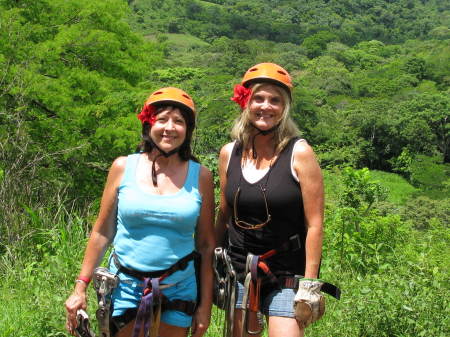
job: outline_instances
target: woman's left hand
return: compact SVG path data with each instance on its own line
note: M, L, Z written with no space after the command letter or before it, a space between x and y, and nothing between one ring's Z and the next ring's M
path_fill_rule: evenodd
M199 307L198 307L193 317L193 319L191 329L191 337L200 337L204 335L210 323L211 311L211 310L201 306Z

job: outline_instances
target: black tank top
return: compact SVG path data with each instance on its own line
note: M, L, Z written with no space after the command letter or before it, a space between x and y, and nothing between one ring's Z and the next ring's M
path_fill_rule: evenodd
M304 219L304 212L300 186L291 173L291 164L292 152L297 138L293 138L287 144L264 177L254 183L250 183L243 177L241 168L242 150L240 144L236 143L231 154L227 172L227 184L225 190L225 196L232 215L229 225L229 251L236 272L240 275L244 274L246 257L248 252L256 255L260 255L270 250L279 247L296 234L300 235L301 248L295 252L289 251L279 253L265 260L274 275L304 275L305 265L305 245L306 231ZM252 224L259 224L266 220L266 209L261 188L266 188L266 195L269 212L271 219L268 224L259 229L252 230L240 228L235 224L234 213L234 198L239 185L240 191L237 206L239 220L243 220Z

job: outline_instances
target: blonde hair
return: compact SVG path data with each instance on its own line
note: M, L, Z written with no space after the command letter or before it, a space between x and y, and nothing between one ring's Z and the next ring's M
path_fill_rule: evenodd
M250 87L252 90L252 94L248 102L250 102L254 94L263 87L270 85L279 92L283 99L284 103L284 107L278 128L273 133L275 144L275 150L278 154L286 145L290 139L300 135L300 132L289 113L291 105L291 100L289 92L283 87L267 82L262 83L258 83ZM239 117L235 121L231 133L232 139L238 141L242 146L243 151L248 148L250 142L251 134L254 128L250 123L250 119L249 104L241 113Z

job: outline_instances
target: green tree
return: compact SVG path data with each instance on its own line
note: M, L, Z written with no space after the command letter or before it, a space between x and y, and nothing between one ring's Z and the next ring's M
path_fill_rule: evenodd
M338 40L338 36L330 31L321 31L317 33L304 39L302 45L307 51L308 57L313 58L323 54L322 53L326 50L327 43Z

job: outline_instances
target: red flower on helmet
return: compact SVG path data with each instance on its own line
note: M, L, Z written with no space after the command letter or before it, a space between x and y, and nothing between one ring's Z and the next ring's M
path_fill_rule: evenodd
M140 114L137 115L138 119L141 120L141 121L143 125L146 121L147 122L151 125L153 125L156 119L156 114L155 116L156 111L156 107L150 104L148 104L144 106Z
M232 100L240 105L243 110L247 105L252 93L252 90L243 86L239 84L236 84L234 88L234 96L230 99Z

